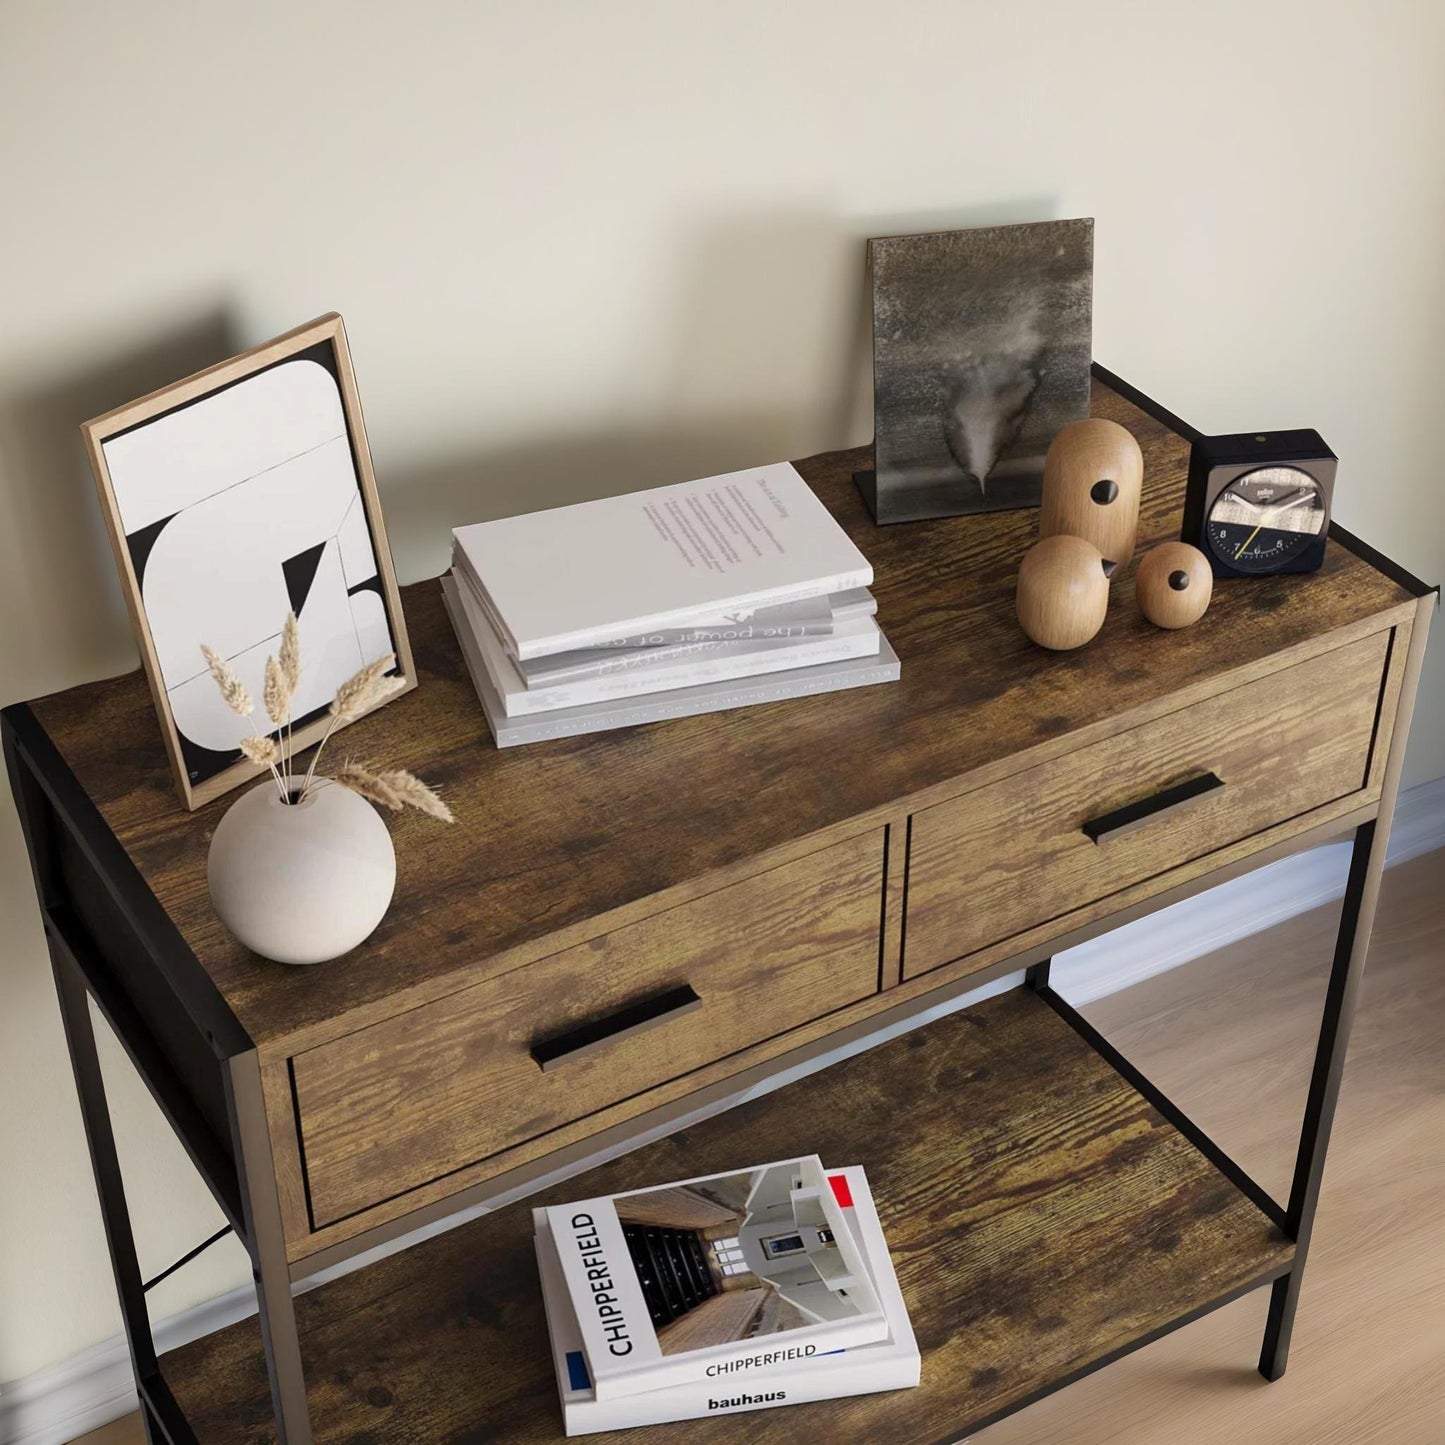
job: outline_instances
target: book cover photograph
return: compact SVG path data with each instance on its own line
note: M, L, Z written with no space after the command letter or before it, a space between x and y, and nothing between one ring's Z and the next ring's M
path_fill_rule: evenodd
M604 1401L595 1396L574 1308L566 1286L545 1209L533 1210L536 1250L564 1425L569 1436L912 1387L920 1381L919 1353L863 1169L848 1167L828 1171L827 1180L850 1234L860 1250L887 1321L887 1336L874 1343L850 1348L826 1346L802 1359L754 1370L738 1371Z
M820 1161L812 1156L635 1192L548 1208L547 1221L573 1304L596 1396L600 1400L690 1380L716 1380L809 1358L820 1351L864 1344L886 1338L888 1325L863 1259Z

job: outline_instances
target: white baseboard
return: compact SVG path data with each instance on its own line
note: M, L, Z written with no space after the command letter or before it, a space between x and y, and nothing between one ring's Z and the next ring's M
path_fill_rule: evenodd
M0 1385L0 1441L8 1445L63 1445L136 1409L138 1404L125 1337L120 1335L16 1382ZM256 1312L255 1292L249 1287L232 1291L159 1322L154 1330L156 1349L161 1353L223 1328Z
M1349 845L1343 841L1291 856L1128 924L1055 957L1050 970L1050 982L1074 1005L1085 1004L1161 973L1342 896L1348 867ZM1388 867L1445 845L1445 777L1402 792L1398 798L1387 854Z
M1050 979L1074 1004L1089 1002L1163 972L1341 896L1349 857L1346 844L1333 844L1291 857L1122 927L1054 958ZM63 1445L137 1407L125 1341L118 1337L26 1378L0 1387L0 1440L9 1445ZM1400 794L1386 860L1390 866L1445 845L1445 777ZM255 1312L254 1293L248 1286L164 1320L156 1329L157 1349L163 1353ZM308 1282L312 1287L486 1211L475 1208L396 1241ZM1015 984L1020 976L1011 975L935 1010L935 1015L951 1012ZM811 1072L875 1044L894 1030L883 1032L816 1061L797 1073ZM752 1093L766 1092L791 1080L785 1075ZM738 1101L730 1100L706 1111L711 1114Z

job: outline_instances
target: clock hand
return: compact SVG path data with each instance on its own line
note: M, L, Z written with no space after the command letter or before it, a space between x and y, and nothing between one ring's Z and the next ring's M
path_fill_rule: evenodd
M1314 499L1314 491L1306 490L1283 502L1257 507L1257 513L1261 514L1257 531L1265 527L1275 527L1279 525L1282 513Z
M1279 502L1267 507L1267 511L1280 511L1291 508L1311 499L1316 495L1314 489L1306 488L1299 491L1293 496L1286 500Z
M1249 535L1237 551L1235 555L1235 560L1239 559L1250 544L1262 529L1264 525L1262 521Z

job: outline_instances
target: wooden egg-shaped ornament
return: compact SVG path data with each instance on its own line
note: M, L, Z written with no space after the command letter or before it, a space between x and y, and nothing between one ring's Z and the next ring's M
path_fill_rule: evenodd
M1039 530L1040 538L1066 534L1091 542L1109 565L1109 575L1129 562L1134 552L1143 477L1143 456L1137 441L1125 427L1103 418L1091 418L1065 426L1054 438L1045 457Z
M1209 561L1199 549L1181 541L1172 541L1154 547L1141 558L1136 575L1136 599L1140 610L1146 619L1160 628L1176 629L1192 625L1204 615L1212 596L1213 572Z
M1035 643L1053 650L1070 650L1088 643L1101 628L1108 608L1109 584L1104 558L1092 543L1071 535L1055 535L1037 542L1024 557L1018 576L1016 600L1017 618L1025 634Z

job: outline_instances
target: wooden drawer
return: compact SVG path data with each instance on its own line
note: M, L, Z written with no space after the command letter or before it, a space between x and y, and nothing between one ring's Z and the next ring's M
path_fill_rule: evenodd
M644 1091L872 994L878 985L883 835L878 829L295 1056L294 1075L299 1129L314 1228L319 1228L618 1102L635 1097L638 1113L649 1106Z
M1387 650L1387 634L1380 633L916 814L911 822L903 977L914 977L1157 876L1197 858L1364 787Z

